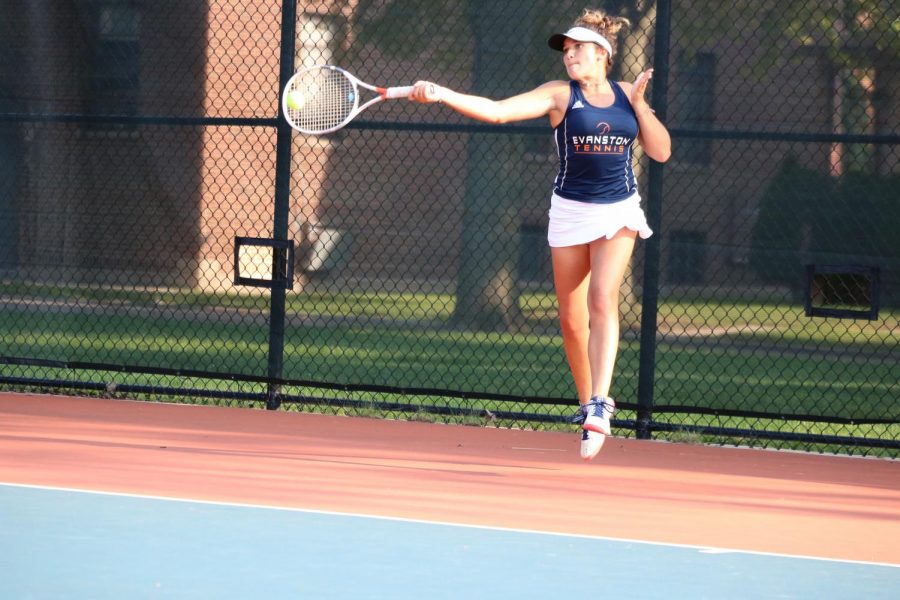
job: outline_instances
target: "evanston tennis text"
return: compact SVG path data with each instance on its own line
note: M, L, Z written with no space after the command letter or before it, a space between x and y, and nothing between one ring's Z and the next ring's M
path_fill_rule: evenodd
M631 139L623 136L613 136L603 135L601 136L573 136L572 140L574 151L578 153L615 153L620 154L625 152L626 147L631 144Z

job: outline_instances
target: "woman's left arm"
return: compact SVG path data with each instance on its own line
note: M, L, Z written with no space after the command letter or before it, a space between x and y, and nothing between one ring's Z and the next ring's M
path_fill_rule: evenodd
M639 134L638 138L646 154L655 161L662 163L667 161L671 155L671 139L667 129L655 116L644 96L648 84L652 76L653 69L650 69L641 73L632 84L622 83L623 90L627 94L637 118L639 127Z

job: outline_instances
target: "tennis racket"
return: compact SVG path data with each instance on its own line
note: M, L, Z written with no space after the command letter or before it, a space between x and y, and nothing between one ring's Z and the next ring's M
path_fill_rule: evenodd
M282 109L286 120L294 129L305 134L316 135L327 134L341 129L367 108L385 99L407 98L413 90L412 86L382 88L363 82L345 70L338 67L327 65L317 65L297 72L288 81L282 93ZM377 93L377 95L360 105L360 87Z

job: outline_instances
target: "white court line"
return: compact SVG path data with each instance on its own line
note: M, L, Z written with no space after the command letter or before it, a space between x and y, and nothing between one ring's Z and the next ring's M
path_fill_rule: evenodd
M778 558L797 559L835 563L896 568L900 569L900 564L812 556L693 545L594 535L565 533L537 530L469 524L357 513L309 509L247 503L201 500L152 495L91 490L85 489L13 483L0 481L0 486L78 493L117 497L165 501L216 506L247 508L333 516L380 520L416 524L435 525L492 531L507 532L637 544L696 550L705 554L740 554Z

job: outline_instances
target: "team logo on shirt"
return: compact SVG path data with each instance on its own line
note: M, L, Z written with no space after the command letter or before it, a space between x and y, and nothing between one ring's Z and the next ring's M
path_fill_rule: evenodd
M631 145L631 138L621 136L609 135L611 128L609 123L600 121L596 126L597 135L577 136L572 136L572 143L575 153L584 154L611 154L620 155L625 153L627 147Z

